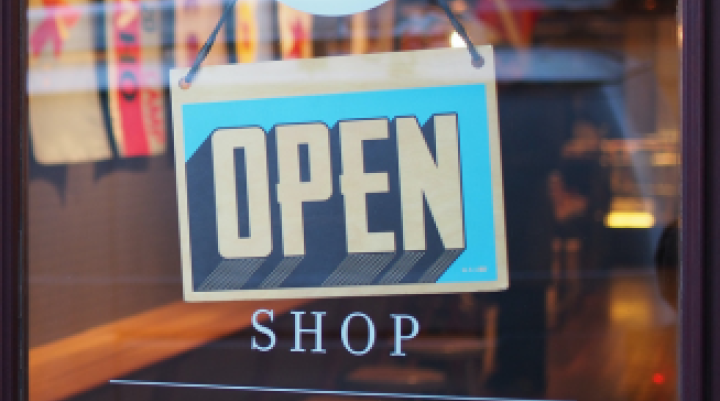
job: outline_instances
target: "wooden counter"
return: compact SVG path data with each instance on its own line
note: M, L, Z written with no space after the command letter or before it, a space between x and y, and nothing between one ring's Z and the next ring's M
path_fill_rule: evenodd
M276 316L308 302L308 300L285 300L260 303L252 302L204 303L193 304L182 302L173 303L81 332L77 334L30 349L30 401L52 401L61 400L106 383L110 379L116 378L195 348L250 326L252 312L260 308L274 310Z

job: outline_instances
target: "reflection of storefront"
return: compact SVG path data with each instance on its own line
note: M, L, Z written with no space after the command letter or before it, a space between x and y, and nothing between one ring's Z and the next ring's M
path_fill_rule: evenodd
M700 271L715 262L712 245L713 161L702 149L712 149L713 99L699 64L710 63L698 42L715 43L703 34L696 3L686 5L684 39L684 86L681 92L674 8L666 2L507 0L452 1L452 6L476 44L495 44L510 254L511 289L527 287L526 299L490 295L331 300L307 304L291 301L266 304L191 305L181 301L175 188L167 74L170 67L190 64L221 13L223 3L201 0L168 2L30 2L26 27L3 14L3 31L29 32L28 51L3 38L3 71L12 71L12 60L28 59L28 69L3 80L3 163L17 162L17 139L9 135L23 125L19 117L28 114L27 227L28 242L30 399L104 400L117 392L108 379L158 376L167 381L198 381L203 372L181 368L183 358L199 365L219 357L213 349L228 349L228 355L253 362L240 368L226 360L217 366L270 378L244 384L373 391L388 385L377 378L378 366L399 377L418 367L429 382L427 389L405 388L408 392L510 397L515 373L505 373L511 382L496 386L497 372L523 372L516 362L519 356L506 348L524 331L539 345L525 349L540 367L518 378L538 397L580 399L598 393L606 399L672 399L677 384L690 399L701 399L699 385L683 375L697 370L703 353L681 342L686 357L682 368L672 353L656 351L676 346L675 330L685 330L689 342L711 344L699 311L712 311L715 304L703 303L713 277ZM429 1L393 0L371 11L346 17L311 16L273 1L240 1L205 63L209 65L464 46L440 8ZM337 329L354 308L380 321L391 313L413 313L435 338L483 340L492 345L468 359L440 357L434 344L399 362L378 353L363 360L329 350L326 364L311 357L295 359L283 348L265 360L248 347L253 311L273 307L284 332L278 329L279 340L292 342L292 309L317 310L328 310L326 342L342 351ZM661 297L656 281L665 279L654 272L658 245L665 230L680 221L684 228L685 316L680 319ZM29 77L27 109L17 100L25 74ZM3 191L19 171L3 164ZM309 367L303 376L282 369L290 363ZM3 238L3 256L22 245ZM536 321L507 318L509 312L542 317ZM18 199L2 192L2 203L19 208ZM21 214L11 212L3 230L12 229ZM2 282L4 292L17 271L9 267ZM13 316L15 304L7 303L2 316ZM159 390L147 399L162 399L170 394ZM681 128L680 96L687 112ZM240 384L227 375L221 384ZM129 388L122 399L138 395Z

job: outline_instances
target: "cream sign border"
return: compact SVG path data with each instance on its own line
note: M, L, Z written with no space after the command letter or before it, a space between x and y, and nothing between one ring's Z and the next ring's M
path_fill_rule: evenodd
M489 46L478 46L478 50L485 60L484 67L477 69L472 66L467 50L447 49L361 55L236 65L209 66L201 69L191 87L183 91L177 84L189 69L175 69L170 72L179 217L183 286L185 301L216 301L262 299L277 299L445 293L505 290L509 285L507 259L497 100L493 49ZM484 83L486 88L492 185L497 279L493 281L454 283L404 284L272 289L233 290L210 292L194 291L192 280L190 238L182 109L185 104L193 104L271 98L447 86Z

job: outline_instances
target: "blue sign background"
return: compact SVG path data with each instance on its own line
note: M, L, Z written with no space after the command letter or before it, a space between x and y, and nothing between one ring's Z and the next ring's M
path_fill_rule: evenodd
M249 126L260 126L268 133L275 125L314 122L322 122L333 127L339 120L374 118L393 118L401 116L416 116L421 124L425 124L433 114L457 113L458 117L462 183L466 236L466 249L439 279L437 283L451 283L489 281L497 281L496 256L496 244L486 89L482 84L390 90L293 97L243 100L213 103L189 104L183 106L185 158L186 163L209 136L218 128Z

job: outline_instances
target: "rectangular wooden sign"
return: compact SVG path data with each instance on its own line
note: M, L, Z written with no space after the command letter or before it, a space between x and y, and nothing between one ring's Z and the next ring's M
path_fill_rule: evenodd
M480 68L472 67L467 50L447 49L204 67L188 90L177 85L188 69L172 70L171 77L183 282L186 301L204 301L492 291L508 288L508 279L493 48L478 47L486 63Z

